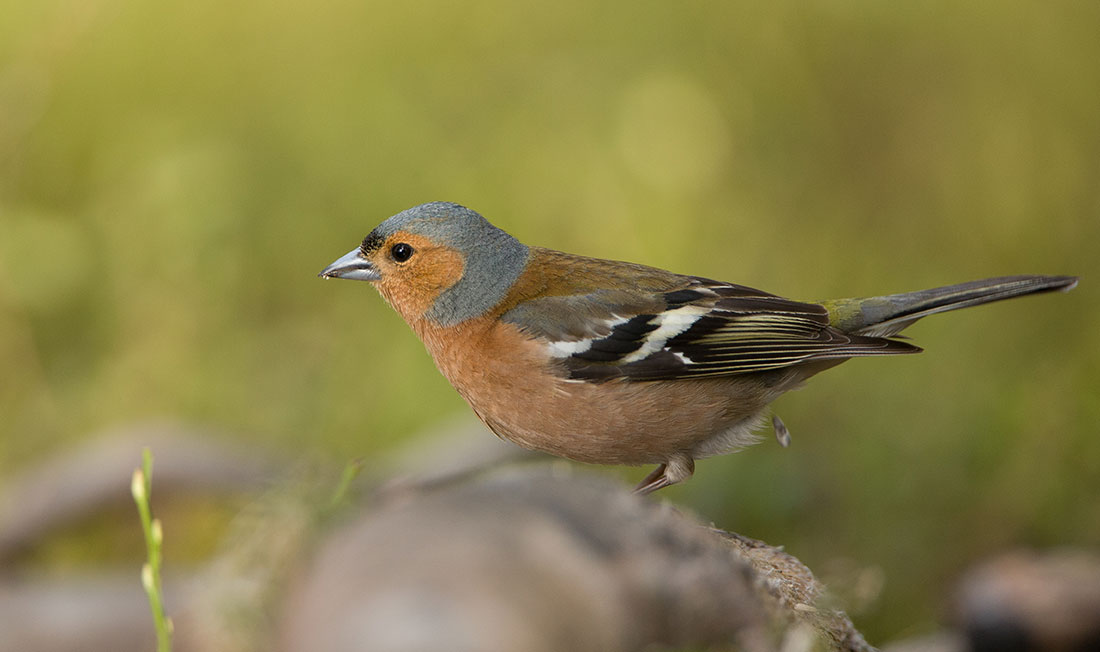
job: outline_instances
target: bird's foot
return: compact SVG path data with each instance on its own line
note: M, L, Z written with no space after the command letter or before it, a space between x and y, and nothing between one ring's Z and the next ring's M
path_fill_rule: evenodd
M690 478L694 471L694 460L688 455L675 455L667 462L659 465L636 486L632 493L643 495L648 494L668 486L681 482Z
M791 436L789 430L778 416L774 414L772 416L772 424L774 433L779 444L785 448L789 446L791 441Z

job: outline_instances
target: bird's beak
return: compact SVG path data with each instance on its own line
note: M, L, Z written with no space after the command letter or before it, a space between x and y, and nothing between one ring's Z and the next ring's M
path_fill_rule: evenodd
M381 279L381 275L375 266L362 256L359 249L354 249L325 268L318 275L323 278L337 278L368 281L377 281Z

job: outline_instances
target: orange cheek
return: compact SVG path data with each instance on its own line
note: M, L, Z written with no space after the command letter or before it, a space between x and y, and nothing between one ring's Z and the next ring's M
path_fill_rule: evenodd
M410 324L420 319L442 292L456 283L462 277L463 267L461 257L456 251L445 248L433 248L427 251L421 250L423 257L411 264L404 266L392 266L383 272L383 278L375 284L385 300Z

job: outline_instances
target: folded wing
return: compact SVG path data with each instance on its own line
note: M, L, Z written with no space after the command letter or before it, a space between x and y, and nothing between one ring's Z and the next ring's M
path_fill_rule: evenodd
M897 340L846 333L829 325L829 311L822 305L792 301L751 288L694 277L683 277L682 287L664 292L594 291L590 293L538 298L515 307L501 318L547 344L551 356L560 359L569 379L596 382L617 379L640 381L723 376L751 373L793 366L816 360L918 352L920 348Z

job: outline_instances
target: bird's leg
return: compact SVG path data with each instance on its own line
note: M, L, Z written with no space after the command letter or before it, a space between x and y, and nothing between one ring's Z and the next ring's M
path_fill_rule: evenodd
M683 481L691 477L694 471L694 460L687 454L680 453L672 455L668 462L660 464L635 487L633 493L644 495Z

